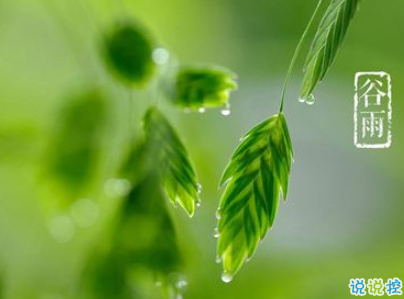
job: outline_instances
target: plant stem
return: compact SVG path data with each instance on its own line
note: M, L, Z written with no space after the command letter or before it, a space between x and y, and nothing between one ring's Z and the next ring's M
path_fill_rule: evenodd
M311 27L320 8L324 0L319 0L319 1L315 10L303 34L296 48L291 62L287 73L282 93L281 99L281 103L280 107L279 112L283 111L285 95L286 95L286 91L288 87L293 69L296 62L298 56L300 52L304 41Z

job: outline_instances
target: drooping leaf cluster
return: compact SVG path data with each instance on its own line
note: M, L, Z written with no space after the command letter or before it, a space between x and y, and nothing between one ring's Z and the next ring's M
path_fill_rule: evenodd
M47 162L47 172L50 178L55 181L65 189L72 192L76 195L81 193L92 180L98 166L103 141L103 137L105 126L108 120L108 113L107 102L104 94L98 89L91 89L71 98L69 98L57 119L46 158Z
M165 295L171 298L180 293L186 282L179 274L182 266L182 260L181 251L178 247L174 225L167 209L167 197L174 204L179 204L192 216L198 196L195 175L187 154L178 137L169 123L156 108L151 108L146 114L144 122L145 134L144 141L137 143L126 159L120 172L121 179L128 180L132 187L129 193L123 199L123 203L117 215L115 228L112 232L111 248L91 262L91 266L87 274L87 290L99 298L106 298L115 294L120 298L133 298L136 287L134 276L143 271L153 276L155 280L159 282ZM136 298L141 298L140 294L136 293Z
M164 116L156 107L152 107L146 113L144 119L144 125L145 141L133 148L125 162L120 173L122 177L131 181L135 182L140 179L142 173L146 173L152 170L158 174L161 185L160 187L166 196L174 206L180 205L192 218L196 207L200 203L199 194L200 188L196 178L196 174L190 159L188 153L175 130ZM133 171L136 167L137 172Z
M282 97L280 113L257 126L246 135L229 162L222 179L222 184L228 183L220 202L219 210L218 231L219 235L218 246L218 258L222 260L224 269L223 280L229 281L247 259L251 258L256 250L258 243L265 235L268 229L273 225L278 208L280 192L286 198L288 190L293 151L285 119L282 112L283 108L283 99ZM308 102L314 96L311 94L330 68L345 37L351 22L359 6L360 0L331 0L329 5L320 23L309 53L306 60L305 73L300 97ZM317 12L323 0L319 1L316 11ZM295 61L295 56L292 61L292 68ZM306 37L307 29L302 38ZM301 42L296 51L300 50ZM314 15L309 24L314 20Z
M306 98L311 95L315 88L324 78L332 64L343 42L351 22L359 7L360 0L332 0L321 21L306 60L305 73L301 93L301 98Z
M151 108L146 114L144 121L145 132L148 143L156 149L152 151L155 153L154 159L156 159L163 188L167 196L175 207L178 204L192 217L199 202L199 187L196 178L196 174L188 155L187 151L175 131L165 117L161 114L157 108Z
M155 68L155 65L152 58L153 48L153 44L150 37L142 27L134 23L125 22L117 24L105 38L103 42L103 50L106 62L114 76L125 84L141 86L147 83Z
M293 152L287 124L283 114L279 113L258 125L243 137L241 143L236 150L227 166L220 183L227 185L221 199L218 211L218 230L219 234L218 245L218 258L222 260L224 271L223 280L230 280L247 259L251 258L255 251L259 242L273 225L278 209L281 192L285 200L287 197Z
M145 273L149 276L163 280L171 274L180 271L182 259L177 243L175 230L170 216L167 211L166 202L160 186L158 174L151 172L134 186L128 194L123 199L122 205L118 212L115 228L112 232L111 248L92 261L91 266L87 273L86 284L87 290L96 298L110 298L109 296L116 298L140 298L133 295L137 284L134 277Z
M223 68L211 67L182 67L176 71L170 83L166 88L166 92L170 100L178 107L193 110L198 110L208 108L227 107L229 103L230 92L235 90L237 87L236 78L235 74Z

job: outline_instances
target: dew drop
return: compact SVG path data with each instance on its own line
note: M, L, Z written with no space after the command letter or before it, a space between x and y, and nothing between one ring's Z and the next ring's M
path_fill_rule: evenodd
M218 228L215 228L214 231L214 235L213 233L214 238L219 238L220 237L220 233Z
M199 183L197 183L197 191L199 195L203 190L203 186Z
M299 99L299 102L308 104L309 105L313 105L316 101L315 96L312 94L309 95L309 96L302 98Z
M312 105L314 104L316 100L313 94L311 94L307 97L306 102L308 105Z
M198 112L202 114L206 112L206 109L203 107L202 107L198 109Z
M233 279L233 277L229 272L225 271L224 271L221 277L222 281L226 283L230 283Z
M153 50L152 54L152 58L154 62L158 65L164 65L168 63L170 59L170 54L165 48L161 48L161 47Z
M196 201L196 206L197 208L201 207L201 201L199 198L197 202Z
M182 277L177 281L176 286L178 289L182 289L186 287L188 283L186 279L184 278L186 277Z
M216 256L216 260L215 258L216 263L218 263L218 264L222 262L222 258L220 256Z
M229 103L226 103L224 107L221 110L221 114L224 116L229 116L231 114L230 105Z
M217 212L216 210L216 215L215 215L217 220L220 220L221 219L221 215L219 209Z

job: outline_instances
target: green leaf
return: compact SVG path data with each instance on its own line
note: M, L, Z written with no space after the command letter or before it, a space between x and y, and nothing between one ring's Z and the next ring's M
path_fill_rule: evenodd
M150 108L146 114L144 122L147 142L152 148L153 155L152 158L156 161L155 165L158 167L164 189L166 194L174 206L178 204L192 217L195 211L195 207L199 204L199 190L195 172L188 155L187 151L173 128L165 117L161 114L157 108Z
M109 247L97 253L95 257L91 259L85 275L86 291L89 298L117 298L121 299L138 298L149 298L135 293L136 289L145 289L143 283L145 277L158 279L166 288L179 293L178 283L181 277L176 275L182 268L182 255L177 243L176 232L171 218L167 210L166 203L162 190L159 176L152 172L143 176L123 200L123 203L116 216L116 222L111 233L112 238L109 243ZM134 277L143 277L140 281Z
M345 37L352 19L359 7L360 0L332 0L321 21L306 61L305 72L300 98L306 99L312 94L318 83L322 81L330 68Z
M114 244L120 252L125 258L126 263L138 266L143 266L157 273L166 274L179 270L181 262L180 252L177 243L175 230L170 216L168 213L163 192L162 193L160 178L152 174L148 174L145 178L136 185L128 195L121 209L119 216L119 222L116 231Z
M136 85L140 86L145 84L149 79L153 73L155 66L152 58L153 46L150 38L143 28L134 23L123 23L115 26L113 30L107 35L104 41L103 50L106 62L113 75L124 83L130 85Z
M84 292L86 298L97 299L107 299L111 298L122 299L129 299L133 298L133 290L134 288L129 281L128 276L127 265L117 256L115 256L111 253L97 253L93 255L85 271L83 279L84 284L82 292Z
M97 169L103 139L104 129L107 118L107 104L104 95L98 89L93 89L82 93L69 99L58 118L54 134L49 146L49 151L46 157L49 177L69 191L73 193L80 193L89 183L94 176Z
M166 87L167 94L171 101L178 107L193 110L197 110L207 108L228 107L229 103L230 92L237 89L236 77L234 73L222 68L212 67L184 67L176 71L173 82Z
M246 260L251 258L256 250L259 242L273 225L277 213L281 192L285 201L287 196L293 154L292 145L289 135L287 124L283 114L279 113L258 125L245 136L233 155L223 175L221 182L226 185L218 210L218 230L219 234L218 245L218 257L223 263L224 272L223 281L230 281Z

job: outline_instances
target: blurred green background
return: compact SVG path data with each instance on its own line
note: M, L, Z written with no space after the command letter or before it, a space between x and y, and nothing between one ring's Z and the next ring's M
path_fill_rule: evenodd
M111 92L114 117L108 124L109 141L106 145L105 166L100 177L108 178L123 151L127 133L127 92L108 77L98 53L100 33L117 19L134 17L146 26L158 42L183 63L199 62L214 63L228 67L238 74L240 88L232 97L232 115L223 117L218 110L210 110L205 114L184 114L167 105L165 110L180 133L194 161L199 179L203 185L202 204L193 219L188 219L182 211L173 210L180 243L187 258L185 273L189 279L185 298L247 298L251 299L322 298L350 298L348 285L351 278L404 278L403 206L404 154L404 104L403 21L404 1L364 0L335 64L316 94L317 101L314 106L299 103L297 98L302 76L303 53L293 77L285 108L295 150L295 161L292 171L291 189L288 203L282 204L275 227L261 244L256 255L228 285L220 280L221 268L215 261L216 241L213 236L216 208L221 194L217 187L220 175L240 137L255 124L277 111L283 79L295 47L315 6L316 1L268 0L120 0L77 0L65 1L43 0L0 0L0 274L5 298L16 299L38 298L43 299L68 298L80 282L83 265L104 232L108 218L113 214L114 204L95 191L94 198L99 204L98 221L90 227L71 230L69 242L57 243L48 232L49 216L44 210L47 203L57 199L60 194L44 192L45 181L41 176L46 146L66 95L93 82L100 82ZM385 71L391 74L393 81L393 146L387 150L359 150L353 146L353 112L354 74L358 71ZM146 106L155 101L150 91L135 91L133 108L134 134L140 134L140 118Z

